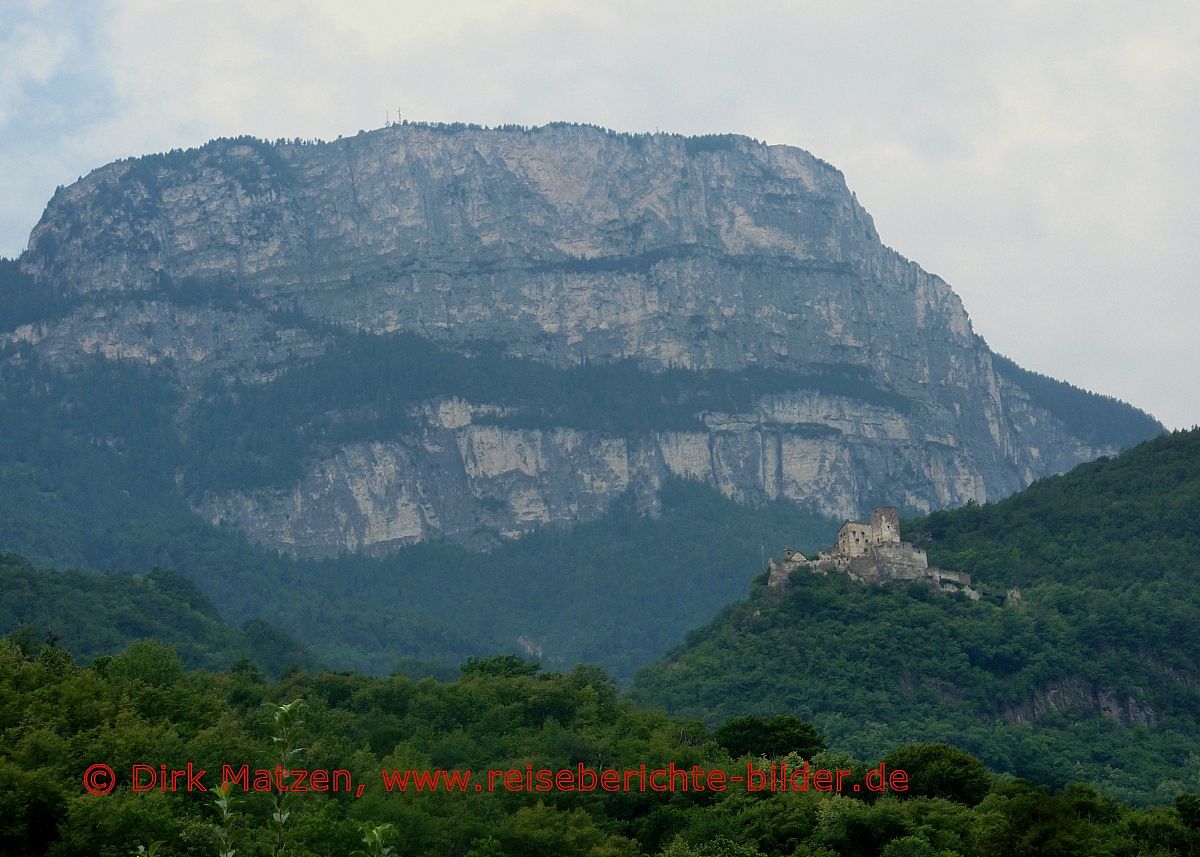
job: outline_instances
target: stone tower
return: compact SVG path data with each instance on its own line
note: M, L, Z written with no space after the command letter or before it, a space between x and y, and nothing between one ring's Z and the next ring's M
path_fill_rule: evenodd
M872 510L871 517L871 531L872 541L877 544L900 543L900 533L898 511L896 507L877 507Z

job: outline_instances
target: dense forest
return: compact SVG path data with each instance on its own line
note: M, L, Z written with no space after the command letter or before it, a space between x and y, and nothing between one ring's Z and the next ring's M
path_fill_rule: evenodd
M870 756L897 740L950 741L980 756L989 766L1055 786L1081 778L1135 801L1163 801L1182 789L1200 788L1200 591L1200 430L1155 438L1113 459L1086 464L997 503L969 506L902 523L902 533L928 549L931 564L971 573L976 585L993 590L1020 587L1021 602L1007 605L934 591L922 584L869 585L797 570L783 598L765 589L760 576L749 600L729 607L712 624L689 634L685 644L634 680L633 699L713 721L736 713L788 711L817 723L839 746Z
M353 557L300 563L248 545L240 535L210 527L167 498L153 504L134 490L142 476L127 469L127 460L80 445L81 456L112 463L90 500L41 491L29 471L9 471L8 491L0 494L0 535L31 550L35 564L134 572L160 566L181 570L208 597L228 622L266 621L298 637L330 666L387 673L399 667L439 675L468 656L541 649L545 662L560 666L582 661L597 662L627 680L637 667L650 663L743 592L756 572L762 546L778 540L780 532L805 541L827 539L836 523L782 503L754 509L735 504L710 489L684 482L666 483L657 516L642 515L632 497L618 503L598 520L568 529L549 528L482 554L443 541L417 545L385 558ZM0 634L26 622L58 630L69 621L81 621L91 638L103 638L103 614L75 620L73 612L34 611L35 589L12 590L13 611L0 611ZM88 658L94 650L67 644L72 653ZM64 606L87 598L84 594L51 603Z
M81 667L54 645L12 638L0 642L0 852L15 857L121 857L148 852L163 857L384 854L438 857L618 857L644 854L668 857L907 857L1200 854L1200 798L1184 792L1167 805L1143 810L1124 805L1087 785L1074 785L1056 792L988 772L978 760L947 745L892 745L886 754L856 759L793 717L739 718L712 732L698 721L673 719L622 700L612 680L593 666L549 674L514 656L469 661L456 682L296 671L271 684L245 662L226 672L186 672L173 649L145 641ZM419 793L385 789L380 771L574 769L692 768L739 777L785 763L801 770L806 759L813 769L848 771L840 792L814 774L806 791L776 792L738 787L643 791L635 785L628 791L524 790L519 772L513 790ZM303 794L278 788L299 783L294 777L247 789L252 779L222 792L179 789L132 791L134 764L206 771L202 784L217 789L222 764L270 771L283 758L290 770L347 771L349 788ZM879 765L906 776L886 793L851 789ZM84 792L83 773L94 765L110 766L116 786L107 795Z
M52 640L84 663L117 652L138 639L152 639L172 646L187 668L226 669L239 660L248 660L273 678L291 667L312 672L320 665L314 656L290 635L258 619L248 619L239 630L227 626L212 603L183 574L158 567L143 575L88 573L38 568L19 556L0 554L0 629L26 640Z
M0 257L0 331L9 331L27 323L60 317L80 302L77 298L72 298L53 288L36 287L31 280L21 270L18 260Z

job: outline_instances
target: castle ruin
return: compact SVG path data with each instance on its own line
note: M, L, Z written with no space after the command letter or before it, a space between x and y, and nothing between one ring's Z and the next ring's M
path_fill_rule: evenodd
M874 583L892 580L925 580L941 591L962 593L973 599L980 599L981 593L972 587L970 576L961 572L949 571L929 566L926 552L901 539L898 510L894 507L877 507L872 510L869 523L846 520L838 530L836 544L818 552L816 558L811 560L787 548L782 564L770 559L768 585L772 589L784 588L792 572L804 566L814 573L842 572L855 580Z

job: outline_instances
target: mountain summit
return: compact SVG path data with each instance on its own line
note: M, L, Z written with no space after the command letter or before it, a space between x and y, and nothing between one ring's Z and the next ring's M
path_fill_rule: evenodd
M175 490L204 519L236 528L260 544L301 557L384 551L434 537L487 545L550 523L594 519L627 491L651 509L663 480L676 475L706 482L740 503L792 500L820 514L851 518L880 503L918 512L1005 496L1042 477L1157 434L1162 426L1139 410L1020 369L987 349L950 286L885 246L838 170L805 151L734 136L633 135L562 123L533 129L401 124L329 142L221 139L197 149L114 162L54 194L18 265L5 267L6 291L22 297L7 314L0 343L50 371L74 373L90 354L153 366L177 396Z

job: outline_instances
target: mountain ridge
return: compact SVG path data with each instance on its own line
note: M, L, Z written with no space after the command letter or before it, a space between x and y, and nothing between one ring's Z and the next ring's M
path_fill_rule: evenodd
M1041 385L1035 402L1026 375L998 369L951 287L881 243L872 221L834 167L802 150L736 136L623 135L590 126L552 125L534 129L399 124L326 143L222 139L195 149L114 162L55 193L18 264L0 271L17 300L0 339L6 352L70 374L88 354L162 367L182 394L180 436L198 436L186 420L226 416L218 431L236 449L274 431L244 407L241 387L263 389L304 372L352 376L361 368L337 361L353 335L377 337L379 365L398 365L405 335L468 361L493 347L530 379L546 364L562 371L626 361L643 373L620 382L653 389L661 372L693 372L700 390L718 373L765 369L795 376L748 401L706 394L692 400L691 429L651 426L631 437L562 419L575 400L541 401L526 388L504 396L453 377L421 399L396 403L390 424L370 396L320 419L360 427L302 450L303 469L278 482L187 493L189 505L211 523L226 522L271 549L308 556L382 552L443 535L468 543L485 530L513 539L547 524L591 519L631 488L649 509L665 477L703 480L740 503L796 502L821 515L851 517L880 502L919 512L1004 496L1036 479L1162 430L1153 418L1114 402L1101 403L1085 420L1059 419L1066 390ZM861 380L835 388L812 386L822 367ZM308 438L321 428L303 413L285 431ZM202 465L182 474L181 490L206 481ZM616 387L615 410L634 408ZM866 388L892 399L863 401Z

